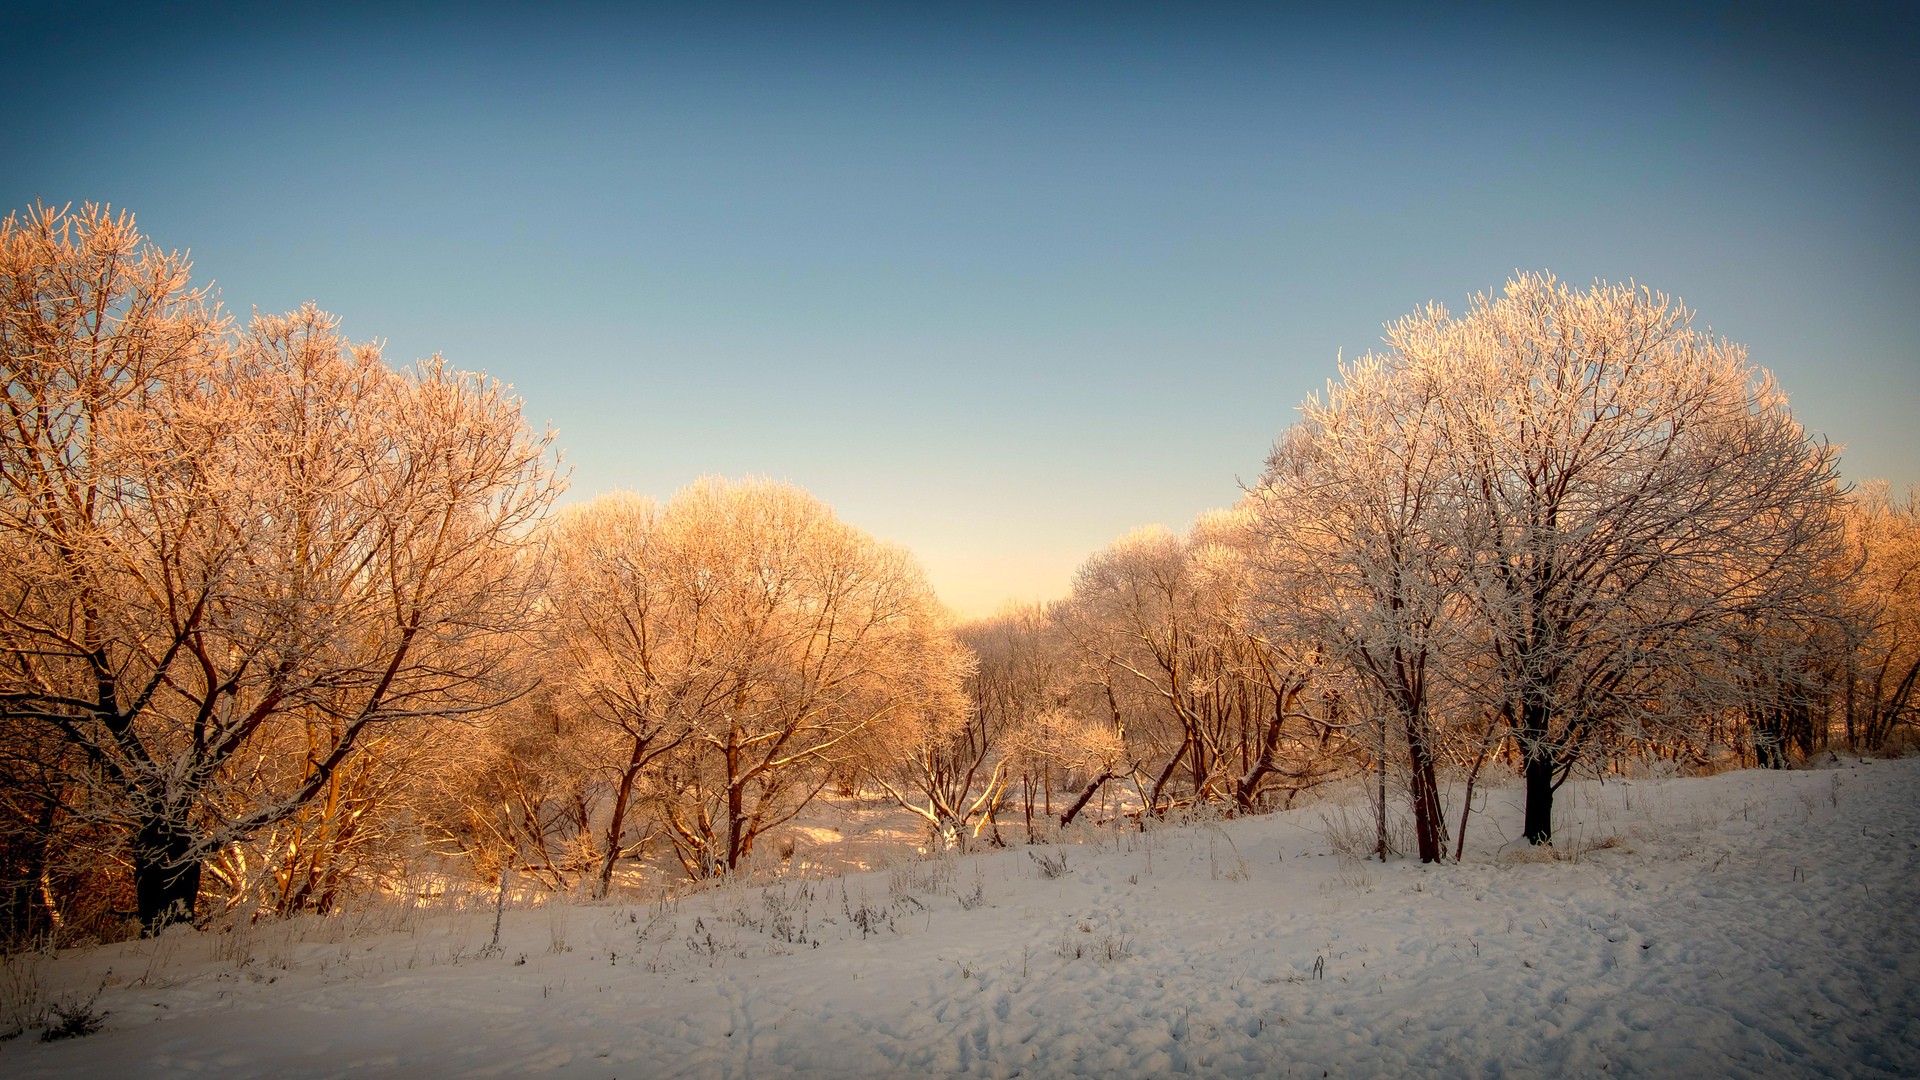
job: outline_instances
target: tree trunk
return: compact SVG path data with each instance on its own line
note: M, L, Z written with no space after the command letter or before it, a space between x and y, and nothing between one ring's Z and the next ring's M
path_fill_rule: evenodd
M1259 740L1252 760L1245 763L1245 771L1235 790L1236 807L1243 813L1253 813L1255 797L1264 778L1274 770L1274 759L1277 753L1288 709L1294 694L1276 692L1274 710Z
M1756 766L1760 768L1785 769L1784 745L1785 741L1784 725L1778 711L1769 710L1761 714L1753 725Z
M1857 751L1858 747L1856 728L1856 710L1857 670L1856 663L1849 659L1847 666L1845 685L1845 701L1844 718L1847 743L1849 751Z
M1489 748L1484 742L1466 776L1465 783L1465 791L1453 858L1455 863L1459 863L1463 856L1469 818L1471 811L1474 789L1478 773L1488 756Z
M190 921L195 917L202 867L201 860L189 858L192 837L177 823L163 818L144 823L137 836L133 852L137 913L144 934L154 935L171 922Z
M1552 808L1555 764L1550 751L1543 743L1535 742L1527 748L1524 763L1525 788L1526 792L1523 835L1530 844L1539 845L1551 844L1552 838Z
M1061 817L1060 822L1062 827L1068 826L1088 803L1105 783L1114 778L1117 774L1110 770L1104 772L1090 782L1078 799Z
M1410 757L1410 792L1412 800L1417 852L1422 863L1441 862L1445 855L1445 821L1440 803L1434 759L1419 722L1411 716L1405 720Z
M1037 843L1034 827L1034 786L1030 772L1023 771L1022 778L1023 797L1027 838L1028 844Z
M1143 809L1143 813L1157 817L1161 815L1160 798L1163 789L1177 769L1182 760L1193 745L1190 731L1181 748L1168 763L1166 767L1156 780L1145 800L1147 804Z
M747 839L745 835L744 779L741 775L741 754L739 730L737 726L730 728L725 753L727 788L727 839L723 870L730 875L738 868L738 863L745 853L744 849Z
M1545 845L1552 843L1552 804L1554 793L1555 754L1548 738L1550 715L1547 703L1538 695L1530 691L1523 691L1518 739L1523 757L1523 772L1525 783L1524 837L1530 844Z
M1235 806L1238 813L1251 814L1255 812L1255 804L1254 799L1262 781L1273 770L1270 762L1263 760L1248 770L1235 787Z
M743 784L729 784L728 795L728 835L724 868L729 874L738 869L739 862L745 856L748 843Z
M1387 818L1387 719L1383 714L1380 719L1380 738L1376 762L1377 784L1377 795L1375 808L1376 826L1376 857L1383 863L1387 861L1388 841Z
M597 877L596 896L603 899L609 894L612 875L619 855L624 826L632 791L637 778L645 742L636 740L628 768L623 772L617 790L606 835L606 847Z

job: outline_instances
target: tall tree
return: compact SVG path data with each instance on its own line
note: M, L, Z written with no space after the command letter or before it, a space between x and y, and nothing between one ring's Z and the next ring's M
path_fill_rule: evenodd
M1838 554L1840 490L1832 448L1806 437L1771 378L1753 367L1740 347L1691 329L1691 312L1660 294L1628 285L1574 290L1545 274L1511 280L1499 297L1482 294L1458 320L1436 307L1393 326L1387 336L1399 366L1442 381L1447 462L1459 491L1462 580L1499 672L1503 715L1524 753L1527 800L1524 835L1535 844L1552 839L1552 793L1596 738L1641 738L1696 715L1705 703L1689 697L1688 667L1722 662L1715 652L1730 619L1781 616L1819 602L1821 567Z
M1143 802L1147 812L1162 813L1166 792L1184 767L1191 799L1204 800L1214 779L1214 746L1208 742L1203 708L1208 672L1201 668L1198 655L1197 583L1183 539L1163 527L1152 526L1134 530L1091 558L1077 572L1070 597L1060 608L1061 623L1098 675L1117 727L1126 730L1135 772L1144 770ZM1117 718L1130 713L1124 725Z
M1342 383L1305 407L1306 419L1281 439L1260 490L1276 551L1334 567L1323 603L1305 608L1331 613L1330 632L1403 717L1416 763L1436 641L1460 642L1476 660L1448 665L1482 692L1522 751L1527 794L1525 836L1535 844L1551 841L1553 791L1596 745L1654 740L1728 704L1733 681L1698 673L1739 663L1725 648L1762 640L1741 628L1823 619L1841 535L1834 452L1804 435L1770 377L1750 366L1741 348L1694 331L1688 310L1649 290L1603 284L1578 292L1545 275L1522 275L1456 319L1436 304L1387 327L1388 352L1342 368Z
M147 246L130 219L90 207L78 213L44 208L8 219L0 240L0 355L8 394L0 431L0 531L11 554L0 582L0 705L12 720L48 729L74 750L95 807L125 836L143 926L195 913L204 861L214 852L291 817L330 784L363 735L377 725L477 708L498 697L487 677L526 604L514 553L556 492L546 440L531 435L503 388L431 360L406 376L387 369L372 346L347 347L331 318L310 307L288 318L258 317L246 335L234 336L201 295L188 290L186 261Z
M1251 501L1265 536L1266 620L1274 633L1321 641L1353 673L1360 698L1375 705L1376 766L1381 769L1380 848L1385 857L1385 767L1391 735L1405 744L1417 851L1423 863L1443 858L1446 838L1436 774L1441 734L1434 712L1435 687L1447 658L1459 656L1466 632L1459 618L1459 582L1451 496L1439 423L1445 387L1429 373L1371 355L1341 367L1341 381L1303 405L1303 420L1278 440Z
M1270 780L1286 777L1295 792L1323 778L1312 753L1302 754L1322 719L1306 707L1308 686L1325 655L1312 641L1277 634L1249 618L1255 583L1249 543L1251 518L1243 509L1203 515L1184 537L1157 526L1134 530L1088 560L1077 573L1071 595L1056 610L1064 634L1084 656L1084 679L1097 684L1097 693L1080 697L1091 714L1110 713L1115 730L1125 732L1132 759L1129 765L1147 812L1161 813L1180 802L1213 802L1238 810L1253 810Z
M707 877L736 870L760 834L799 813L834 774L942 737L966 716L961 684L969 662L922 573L908 555L838 521L826 506L797 488L767 482L704 480L656 510L621 496L581 513L561 529L553 620L577 668L572 691L606 725L621 731L618 779L638 782L644 769L667 835L690 876ZM607 853L618 851L610 823Z
M598 726L599 770L605 773L611 793L594 885L601 896L609 890L631 814L647 791L655 761L693 738L723 726L742 670L740 661L748 642L728 637L719 608L723 593L698 555L701 538L689 535L679 521L664 516L650 500L618 492L562 514L548 534L547 640L565 707Z
M1860 568L1849 597L1856 620L1853 630L1856 649L1848 674L1846 724L1849 740L1871 749L1881 749L1900 727L1920 724L1920 491L1910 490L1903 501L1892 497L1884 483L1874 483L1860 491L1847 513L1853 562Z

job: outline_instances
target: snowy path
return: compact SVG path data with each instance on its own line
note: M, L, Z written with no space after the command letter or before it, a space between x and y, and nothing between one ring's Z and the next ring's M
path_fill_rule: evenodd
M1805 771L1568 787L1558 817L1564 844L1591 849L1574 861L1531 862L1497 846L1518 829L1517 792L1494 792L1463 866L1365 865L1328 856L1317 811L1108 838L1097 845L1063 848L1069 872L1049 880L1025 850L913 865L847 879L706 894L667 908L567 907L510 914L506 956L474 959L491 923L467 918L336 943L263 939L244 963L193 934L62 957L52 975L76 986L111 966L108 1030L80 1041L0 1044L0 1074L23 1077L82 1075L748 1077L822 1076L1215 1076L1920 1075L1920 760Z

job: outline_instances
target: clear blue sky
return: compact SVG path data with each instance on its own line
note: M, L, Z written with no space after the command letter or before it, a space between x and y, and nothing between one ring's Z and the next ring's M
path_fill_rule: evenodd
M0 13L0 70L7 72L0 205L93 200L131 208L158 243L191 249L197 270L239 314L317 301L401 363L435 351L515 385L534 420L557 427L579 499L618 487L664 497L702 474L775 476L808 487L854 524L915 550L948 601L968 613L1063 592L1077 563L1135 524L1187 525L1198 511L1231 503L1303 397L1379 339L1380 325L1433 298L1455 308L1521 269L1548 269L1576 283L1629 278L1679 296L1778 375L1804 423L1845 446L1846 475L1920 482L1920 38L1911 4L1814 8L1597 5L1580 17L1488 5L1305 16L1266 6L978 5L556 7L533 11L420 7L276 16L239 7L130 13L111 6L27 3Z

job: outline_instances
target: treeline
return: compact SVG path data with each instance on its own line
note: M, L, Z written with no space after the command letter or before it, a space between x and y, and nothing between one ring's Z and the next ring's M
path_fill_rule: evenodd
M847 525L803 491L770 482L702 481L662 505L623 493L555 511L557 455L501 386L431 359L397 371L314 308L236 325L122 214L37 207L0 228L0 366L0 935L81 939L243 913L323 912L414 885L425 874L522 875L555 889L603 894L639 870L700 880L741 871L761 839L827 792L890 799L921 817L938 846L1037 840L1092 813L1260 812L1341 775L1376 782L1379 853L1389 853L1389 791L1413 822L1413 855L1438 860L1463 839L1473 783L1491 767L1526 778L1528 839L1550 842L1552 793L1567 776L1644 756L1781 765L1837 741L1877 750L1913 726L1920 664L1920 506L1839 483L1834 452L1795 425L1782 394L1735 347L1692 331L1687 311L1647 291L1522 277L1457 318L1433 307L1389 327L1386 353L1353 362L1280 438L1264 473L1238 506L1205 516L1184 535L1141 529L1091 557L1065 599L955 626L910 556ZM1458 811L1441 805L1439 775L1454 769L1467 783Z

